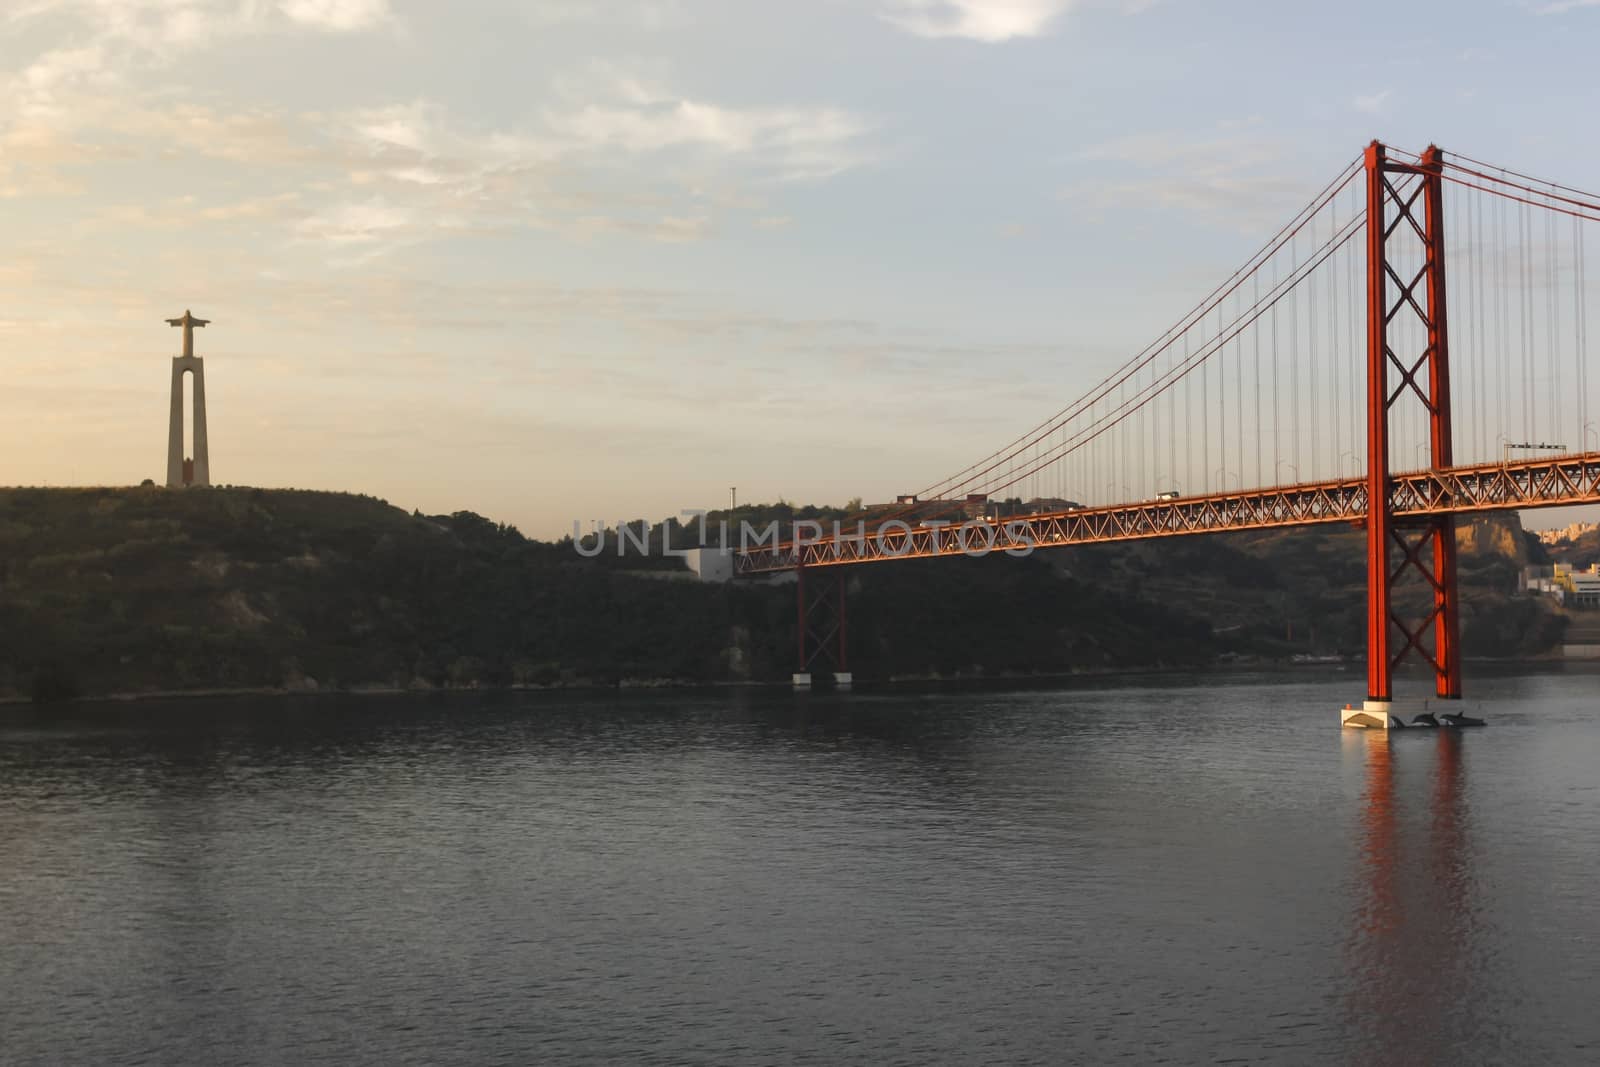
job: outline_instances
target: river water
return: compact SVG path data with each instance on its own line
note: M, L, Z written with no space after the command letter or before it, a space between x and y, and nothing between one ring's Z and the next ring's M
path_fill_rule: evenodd
M1492 725L1482 731L1375 734L1339 730L1336 706L1360 692L1357 674L1126 680L1071 687L796 696L785 692L290 698L0 709L0 1062L35 1064L1191 1063L1600 1063L1600 675L1574 672L1468 679Z

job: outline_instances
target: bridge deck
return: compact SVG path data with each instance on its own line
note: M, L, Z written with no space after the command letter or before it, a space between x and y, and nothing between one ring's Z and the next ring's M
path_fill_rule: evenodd
M1094 507L927 528L892 519L872 529L756 547L735 553L735 576L752 576L813 567L855 565L904 559L986 554L1001 551L1022 555L1039 548L1342 522L1363 523L1367 514L1367 484L1364 477L1169 500ZM1600 502L1600 452L1584 452L1552 458L1392 474L1390 498L1396 519L1452 513L1465 514Z

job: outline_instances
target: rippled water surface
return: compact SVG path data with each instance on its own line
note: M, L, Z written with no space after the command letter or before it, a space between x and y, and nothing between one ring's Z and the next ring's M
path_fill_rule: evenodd
M1492 725L1474 732L1341 733L1335 708L1361 687L1356 675L1129 682L1048 690L794 696L774 693L336 697L0 710L0 1061L11 1063L1065 1063L1069 1062L1600 1063L1600 675L1571 673L1469 680Z

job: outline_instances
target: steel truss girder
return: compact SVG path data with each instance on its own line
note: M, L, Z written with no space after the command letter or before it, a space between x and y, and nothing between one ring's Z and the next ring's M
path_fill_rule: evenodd
M1189 498L1030 515L992 523L978 521L926 530L892 522L891 529L753 548L735 554L735 575L753 576L805 569L1006 552L1021 555L1036 549L1259 529L1289 528L1340 523L1363 525L1368 518L1366 477ZM1550 458L1394 474L1389 478L1389 514L1399 521L1600 502L1600 451Z

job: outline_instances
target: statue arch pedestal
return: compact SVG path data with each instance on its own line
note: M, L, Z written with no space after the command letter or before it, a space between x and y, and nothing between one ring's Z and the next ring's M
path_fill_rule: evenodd
M209 462L203 360L193 354L193 328L206 326L209 321L195 318L187 309L182 317L168 320L169 325L184 328L184 354L173 358L166 485L170 488L210 487ZM192 458L184 456L184 437L185 419L183 399L183 378L186 373L193 375L194 454Z
M210 486L203 361L197 357L173 357L167 474L168 488L205 487ZM194 456L188 463L184 454L185 419L183 389L183 375L193 373ZM186 466L192 470L192 477L186 477Z

